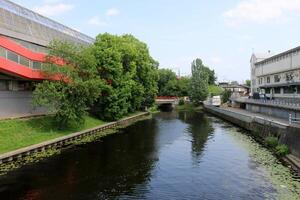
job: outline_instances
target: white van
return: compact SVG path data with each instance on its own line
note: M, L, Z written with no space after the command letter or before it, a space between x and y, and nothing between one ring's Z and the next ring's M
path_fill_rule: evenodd
M219 107L221 104L221 97L219 96L213 96L211 99L211 105Z

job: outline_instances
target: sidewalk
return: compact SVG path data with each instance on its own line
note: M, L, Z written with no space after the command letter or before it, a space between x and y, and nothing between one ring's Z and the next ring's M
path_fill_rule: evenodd
M227 110L238 113L249 116L250 117L257 117L262 118L266 120L271 121L276 123L281 124L285 126L291 126L296 127L300 128L300 124L298 124L292 123L294 124L290 125L288 119L285 120L285 119L273 117L265 114L251 112L243 109L228 107L220 107L220 109Z

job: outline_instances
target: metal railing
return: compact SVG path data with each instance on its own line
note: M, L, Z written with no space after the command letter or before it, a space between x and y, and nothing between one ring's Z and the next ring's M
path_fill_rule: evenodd
M272 100L264 99L241 99L243 102L248 103L246 102L252 103L250 102L255 103L256 103L276 105L280 105L294 107L300 107L300 103L299 99L298 101L291 99L284 100L282 99L276 99Z
M292 117L292 114L289 114L289 124L291 125L293 123L300 123L300 118L294 117Z

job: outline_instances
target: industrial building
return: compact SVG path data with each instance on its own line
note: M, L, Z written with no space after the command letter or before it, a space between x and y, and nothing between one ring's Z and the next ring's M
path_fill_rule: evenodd
M14 3L6 0L0 0L0 119L3 118L24 116L36 114L41 114L45 112L45 110L41 108L34 108L31 103L32 99L32 91L34 87L34 83L44 80L43 74L40 72L47 53L47 46L53 39L68 41L83 45L87 45L93 43L94 39L68 27Z
M275 55L269 52L265 54L253 54L251 58L251 90L252 94L256 92L266 94L267 97L271 99L279 99L299 101L300 99L300 46L289 50Z

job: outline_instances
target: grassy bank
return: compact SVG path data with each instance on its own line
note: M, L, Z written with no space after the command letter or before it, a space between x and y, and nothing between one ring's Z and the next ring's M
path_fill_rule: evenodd
M43 117L27 119L19 119L0 121L0 154L35 144L52 139L66 135L74 132L83 130L95 127L104 124L105 122L95 118L88 116L85 117L85 123L82 127L78 128L71 128L64 130L60 130L55 127L52 122L52 117L48 116L47 117Z
M186 103L183 105L177 105L175 108L175 110L180 111L198 111L202 110L202 106L195 106L194 104L190 103Z

